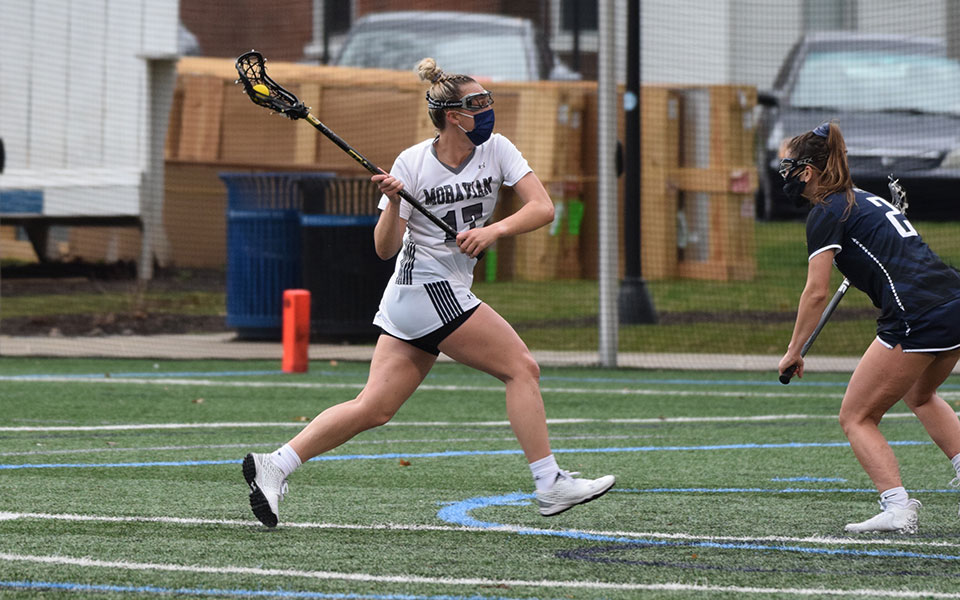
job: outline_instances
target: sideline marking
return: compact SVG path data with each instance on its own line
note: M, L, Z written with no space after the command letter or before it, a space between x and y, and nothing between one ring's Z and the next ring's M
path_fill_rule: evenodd
M365 383L334 383L270 381L219 381L207 379L180 379L132 378L114 377L99 379L92 379L88 377L62 376L22 377L13 378L0 376L0 381L55 383L120 384L155 385L173 385L211 387L286 388L309 389L363 389ZM773 393L769 392L699 390L671 390L636 388L555 388L541 387L541 393L639 395L693 396L776 398L794 399L804 397L834 398L838 394L821 391L788 392ZM419 385L417 390L488 392L503 393L506 386L454 385L424 384Z
M75 374L69 375L43 373L0 376L0 381L24 381L39 380L65 376L89 379L105 378L109 377L124 378L138 377L149 378L192 377L225 377L236 376L240 377L270 375L286 376L285 372L278 370L251 370L249 371L157 371L94 373ZM559 381L581 383L597 383L643 385L676 385L713 386L722 385L759 386L778 387L778 381L772 380L668 378L670 379L618 377L582 377L541 374L540 381ZM311 375L338 377L356 377L366 379L370 373L368 369L355 370L345 369L333 371L311 369ZM797 386L838 387L847 387L848 378L835 381L821 380L817 381L805 380L797 381ZM433 371L426 377L430 380L449 378L463 379L465 375L457 373L440 373ZM939 390L960 390L960 384L943 383ZM477 377L479 373L473 373L472 377Z
M824 477L802 476L795 477L774 477L770 479L770 481L777 482L846 482L847 479L839 477Z
M57 426L0 426L0 432L46 432L146 430L245 428L295 427L304 428L307 422L211 422L209 423L176 423ZM766 415L686 417L622 418L547 418L547 424L552 425L602 423L623 424L678 424L701 423L756 422L767 422L797 420L837 420L837 415L785 414ZM509 427L510 423L505 419L495 421L389 421L383 427ZM909 412L885 414L883 419L906 418L916 418Z
M39 590L60 590L74 592L130 592L138 594L149 594L229 597L307 598L330 600L522 600L503 596L490 597L471 594L470 596L390 594L334 593L271 589L243 589L237 588L229 589L207 588L176 588L153 586L127 586L103 584L88 584L73 582L14 581L0 581L0 588Z
M683 533L646 532L534 528L516 525L501 525L496 527L455 525L403 524L392 523L372 524L352 524L313 522L281 522L281 528L334 530L380 531L500 533L515 533L521 531L540 532L544 535L552 535L556 533L573 532L602 536L614 536L671 540L702 540L720 542L775 542L857 546L872 545L884 545L951 548L960 547L960 542L880 538L815 536L798 537L784 536L720 536ZM212 519L180 517L120 516L42 513L0 512L0 520L30 519L77 522L166 524L207 526L212 525L263 528L259 521L251 520Z
M275 449L283 442L269 442L264 443L215 444L141 447L118 447L16 451L0 452L0 457L7 456L35 456L127 452L204 450L217 449L267 447ZM401 439L362 440L352 439L342 445L386 445L411 443L428 444L442 444L488 442L516 442L516 437L463 438ZM551 436L551 440L619 440L642 439L656 437L651 435L610 435L606 436L574 435L572 436Z
M53 564L137 571L151 571L187 573L230 574L305 578L317 580L332 580L406 584L420 584L476 587L481 586L498 586L536 588L567 588L609 590L716 592L727 593L786 594L809 596L833 596L850 595L897 598L936 598L951 599L960 598L960 593L921 591L866 589L843 590L820 588L783 588L706 585L673 583L655 584L622 583L570 580L524 580L506 579L431 577L407 575L376 575L358 573L230 566L221 567L194 565L189 566L166 563L144 563L124 561L105 561L94 559L63 556L43 556L0 553L0 560L12 562L25 562L41 564Z
M742 450L792 449L811 448L834 448L849 447L848 441L842 442L796 442L774 443L752 443L717 445L649 446L594 448L567 448L553 449L553 454L584 454L648 452ZM522 449L513 448L501 450L455 450L413 453L400 452L377 454L325 454L311 458L308 462L319 462L365 460L440 458L446 458L470 456L496 456L523 455ZM0 470L44 469L51 468L116 468L149 467L215 466L241 463L243 459L225 459L219 460L167 461L132 462L128 463L38 463L0 464ZM890 446L923 446L932 445L933 441L889 441Z

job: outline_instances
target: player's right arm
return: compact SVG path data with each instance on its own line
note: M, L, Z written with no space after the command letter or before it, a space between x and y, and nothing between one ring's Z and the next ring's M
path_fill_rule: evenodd
M400 216L400 208L401 200L398 194L403 187L403 183L391 175L385 174L372 175L372 180L377 183L381 192L390 200L381 213L374 230L375 249L379 257L384 260L388 260L398 253L402 245L403 236L406 228L407 220Z
M793 365L797 366L797 377L803 377L803 361L801 350L804 342L812 334L829 299L829 285L834 253L832 250L827 250L812 257L808 263L807 281L800 297L796 321L792 337L787 350L780 362L778 368L781 374Z

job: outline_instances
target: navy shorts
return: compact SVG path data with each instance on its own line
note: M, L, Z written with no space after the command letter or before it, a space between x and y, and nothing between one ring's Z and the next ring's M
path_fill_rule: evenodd
M892 348L899 344L904 352L923 352L936 353L960 348L960 299L955 299L930 310L910 324L900 321L891 327L884 327L882 331L878 331L877 339L887 347Z
M478 305L472 308L467 310L457 317L436 330L416 339L406 340L393 335L381 328L382 333L400 340L412 345L417 348L438 357L440 352L438 347L440 343L468 319L479 307Z

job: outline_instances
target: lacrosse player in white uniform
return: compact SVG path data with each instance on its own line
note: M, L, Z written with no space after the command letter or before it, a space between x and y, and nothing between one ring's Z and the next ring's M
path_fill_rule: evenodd
M250 503L255 516L270 528L278 523L278 504L285 494L287 477L304 461L337 447L363 431L387 423L428 374L440 352L461 363L493 375L505 383L507 416L532 471L540 514L548 517L603 495L616 483L612 474L589 480L560 469L551 451L539 381L539 366L516 332L497 312L470 293L476 256L501 237L519 235L551 223L555 212L547 191L514 145L500 134L494 134L493 96L469 76L444 74L429 57L417 65L420 80L431 82L427 97L428 111L438 135L401 152L390 173L372 176L383 194L374 239L377 255L386 260L398 254L395 271L386 288L374 321L382 330L372 358L367 383L356 398L325 410L295 437L271 454L248 454L243 461L244 475L251 489ZM490 224L501 184L513 187L523 206L512 215ZM454 239L399 197L402 188L459 232Z

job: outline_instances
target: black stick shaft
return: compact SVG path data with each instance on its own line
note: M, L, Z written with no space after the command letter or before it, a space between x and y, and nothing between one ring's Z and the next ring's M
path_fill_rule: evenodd
M311 114L307 114L306 120L369 171L374 174L385 174L387 173L375 165L346 142ZM449 235L456 239L457 231L447 223L428 210L415 198L405 190L400 190L399 195L425 216ZM480 252L475 258L479 259L483 257L484 252Z
M805 356L830 318L848 289L850 284L849 280L845 278L824 310L815 329L804 343L801 349L801 357ZM779 381L783 384L788 384L797 371L797 365L793 365L779 376Z

